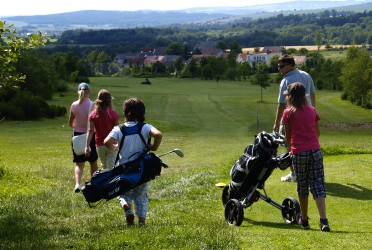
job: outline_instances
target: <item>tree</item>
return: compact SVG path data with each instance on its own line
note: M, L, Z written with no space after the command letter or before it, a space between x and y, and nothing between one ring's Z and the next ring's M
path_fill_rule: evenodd
M168 55L183 55L185 54L185 50L183 45L179 43L175 42L173 42L169 44L166 49L165 52Z
M317 29L315 36L316 36L315 38L315 42L317 46L319 52L321 45L322 41L321 32L318 30Z
M31 92L33 95L41 97L44 99L51 99L55 91L59 89L62 85L60 80L58 79L58 75L52 64L50 62L50 58L46 53L42 53L36 50L31 50L24 53L22 58L18 61L17 70L28 77L24 81L18 84L22 92L27 91Z
M278 71L278 63L279 57L280 56L276 55L272 57L271 58L269 64L268 69L270 73L277 73Z
M239 42L234 41L232 43L231 41L229 48L230 46L230 53L238 54L243 52L242 51L241 46L237 43Z
M252 75L253 72L251 67L248 62L243 62L240 69L241 71L241 75L242 75L244 80L245 80L251 75Z
M216 45L216 49L217 48L221 49L225 51L228 47L228 45L223 41L217 41Z
M95 70L96 68L96 73L100 73L104 75L108 75L109 73L109 66L112 61L112 58L106 53L102 51L97 54L96 63L96 65Z
M162 62L156 61L153 65L152 63L151 70L153 74L153 76L160 75L164 75L166 72L166 67Z
M190 74L191 79L192 78L197 77L199 75L198 68L196 60L192 59L191 59L188 65L188 70Z
M185 63L184 62L182 58L183 57L179 57L175 60L174 65L174 66L176 70L177 76L179 75L183 68Z
M253 74L252 80L252 84L255 85L259 85L261 88L261 102L263 102L263 95L262 91L263 87L265 89L271 85L270 83L270 79L269 75L267 71L267 67L265 63L261 63L256 65L256 72L254 76Z
M26 80L26 76L18 72L17 73L16 65L21 57L23 51L26 50L31 49L44 44L44 37L40 34L34 34L26 38L22 37L18 37L14 28L13 30L13 24L7 26L6 22L0 21L0 84L0 100L5 91L13 88L17 88L17 84Z
M362 48L358 48L353 46L348 49L347 56L345 60L344 66L342 69L340 79L343 85L344 89L344 93L350 101L359 105L363 107L370 108L372 107L372 60L369 54L366 50Z

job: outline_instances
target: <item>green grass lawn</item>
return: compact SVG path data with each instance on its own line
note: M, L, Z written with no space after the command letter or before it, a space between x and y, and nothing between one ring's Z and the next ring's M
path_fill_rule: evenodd
M328 214L332 232L327 234L320 232L317 225L318 219L315 203L310 201L309 211L311 231L304 231L297 225L285 225L279 210L261 200L244 210L244 221L240 227L230 227L225 222L220 189L215 187L216 182L230 182L229 172L232 165L247 145L252 143L256 133L265 130L271 132L275 116L278 85L274 85L263 91L263 102L260 102L260 88L246 82L208 81L185 79L152 79L152 85L140 85L141 79L129 78L91 78L92 100L102 88L108 89L115 97L114 106L123 121L122 106L124 99L134 96L141 98L146 104L146 121L153 124L163 132L164 137L158 153L166 152L174 148L180 148L185 154L184 159L172 154L162 158L171 167L163 170L162 175L151 182L150 203L146 228L127 228L123 212L116 200L102 203L92 210L85 201L83 195L73 193L74 182L72 157L70 145L72 131L67 124L68 116L50 120L17 122L3 121L0 125L0 249L211 249L282 249L286 248L309 249L370 249L372 199L372 110L365 110L341 100L339 92L317 91L317 105L321 120L321 145L324 152ZM296 183L280 183L280 177L289 171L275 170L266 183L266 191L269 197L280 203L288 196L296 197ZM69 92L55 97L50 103L65 106L68 110L72 101L76 99L76 85L71 84ZM89 172L87 167L83 179L89 181Z

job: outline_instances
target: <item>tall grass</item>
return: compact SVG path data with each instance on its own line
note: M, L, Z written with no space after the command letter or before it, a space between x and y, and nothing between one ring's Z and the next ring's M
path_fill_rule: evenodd
M244 221L241 227L230 227L224 221L221 190L215 187L216 182L230 182L229 171L233 162L237 159L247 145L253 142L254 135L261 130L271 131L274 122L278 85L264 89L264 102L260 102L260 89L245 82L221 82L174 79L152 79L153 85L140 85L141 80L132 78L92 78L92 100L101 88L109 89L115 98L114 105L123 120L121 112L122 101L131 95L143 99L146 105L146 121L153 124L163 132L164 138L159 153L178 147L185 153L184 159L170 154L162 158L171 166L163 170L162 175L150 183L150 203L147 226L143 228L126 226L124 214L116 200L104 202L94 209L89 208L82 195L73 193L73 167L70 143L72 130L67 126L67 116L58 119L27 122L0 122L0 249L121 249L125 248L140 249L280 249L288 248L335 249L342 247L354 249L369 248L372 229L370 215L372 208L372 181L371 130L372 112L340 100L340 93L323 91L317 92L317 104L321 119L321 145L325 152L325 170L328 194L327 205L332 232L324 235L317 228L318 217L315 205L312 201L309 208L311 231L303 231L296 225L284 224L279 210L260 200L245 212ZM287 173L276 169L266 183L266 190L269 196L280 203L288 196L296 197L295 183L281 183L279 177ZM50 103L69 107L72 101L76 99L76 86L71 84L69 92L55 97ZM89 172L86 166L84 181L89 181Z

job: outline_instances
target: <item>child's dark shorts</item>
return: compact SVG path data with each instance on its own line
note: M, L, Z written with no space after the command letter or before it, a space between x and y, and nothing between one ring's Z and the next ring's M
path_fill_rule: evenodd
M90 156L88 157L85 156L85 154L81 155L76 155L72 147L72 141L71 143L71 147L73 155L73 162L77 163L81 162L85 162L87 161L91 163L92 162L94 162L98 160L98 155L96 150L95 141L95 133L93 133L92 139L90 143L90 150L91 148ZM78 132L74 132L73 135L74 136L79 135L84 133L82 133Z

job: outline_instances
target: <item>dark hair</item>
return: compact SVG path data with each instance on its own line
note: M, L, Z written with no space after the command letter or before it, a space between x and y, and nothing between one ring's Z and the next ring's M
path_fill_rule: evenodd
M295 66L295 61L293 57L287 54L282 55L278 60L278 63L282 63L283 64Z
M99 115L103 109L108 108L112 108L112 97L108 90L103 89L99 91L97 98L95 101L95 108L97 112L98 117Z
M130 98L124 101L123 109L126 121L131 121L144 122L145 120L145 106L143 102L140 99L136 98Z
M302 105L307 104L306 92L305 89L304 85L299 82L296 82L289 85L288 84L287 95L287 101L291 107L291 113L302 107Z

